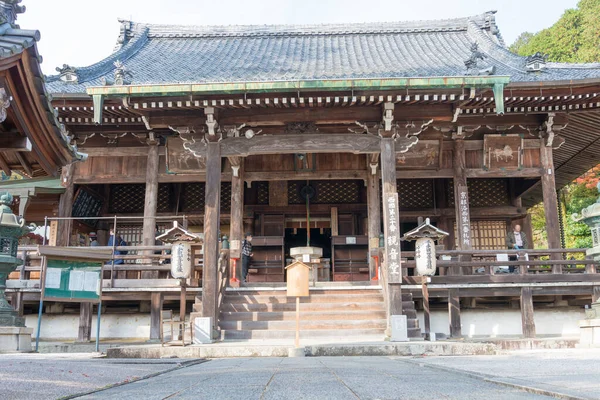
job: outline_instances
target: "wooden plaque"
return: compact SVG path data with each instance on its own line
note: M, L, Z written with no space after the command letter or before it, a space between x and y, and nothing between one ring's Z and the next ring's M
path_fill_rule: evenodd
M203 157L196 157L189 151L184 148L184 142L178 137L168 137L167 139L166 160L167 172L177 174L196 174L200 172L204 172L206 169L206 159Z
M522 165L523 141L522 135L518 134L491 134L484 136L484 169L489 170L516 170L521 169Z
M420 141L406 152L404 153L396 153L396 165L397 169L439 169L441 164L441 139L439 140L422 140Z

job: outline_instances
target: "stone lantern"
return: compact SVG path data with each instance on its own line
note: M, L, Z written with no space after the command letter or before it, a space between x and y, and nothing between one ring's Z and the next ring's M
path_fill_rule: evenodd
M10 207L13 201L12 195L8 193L3 193L0 197L0 351L31 351L31 328L25 328L25 319L19 316L10 305L5 298L6 281L10 273L24 262L17 258L18 242L19 238L31 230L24 226L25 222L23 218L15 215L12 211Z
M573 219L577 221L582 221L589 226L592 234L593 247L586 251L587 256L597 262L600 262L600 196L595 203L582 210L581 215L573 214ZM581 346L596 346L600 345L600 299L591 304L591 309L586 310L586 320L580 321L580 332L581 336L580 343ZM600 193L600 181L596 187Z
M400 240L409 241L416 240L415 249L416 273L421 276L431 276L435 275L436 269L436 259L435 240L439 240L445 238L449 234L446 232L441 230L430 224L430 220L428 217L425 222L421 222L416 228L406 233Z

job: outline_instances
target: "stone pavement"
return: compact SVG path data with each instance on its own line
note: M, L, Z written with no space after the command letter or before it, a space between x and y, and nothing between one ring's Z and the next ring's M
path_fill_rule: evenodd
M210 360L206 362L199 360L163 359L156 360L92 358L88 355L28 354L0 355L0 398L15 399L54 399L86 393L91 393L78 398L93 399L231 399L484 399L547 399L552 393L562 398L581 399L600 399L599 372L600 350L567 349L521 352L495 356L429 357L318 357L296 358L235 358Z

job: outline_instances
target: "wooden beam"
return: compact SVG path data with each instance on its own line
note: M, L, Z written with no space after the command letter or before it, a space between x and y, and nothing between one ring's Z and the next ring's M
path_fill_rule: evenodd
M204 264L202 278L203 282L202 303L202 317L212 317L213 332L217 331L217 320L218 312L217 307L218 285L219 233L220 210L221 166L221 161L220 146L218 142L208 142L207 149L206 165L207 177L205 188L204 244Z
M230 261L233 265L234 261L237 265L235 278L242 281L241 249L241 245L244 238L243 226L244 206L244 159L238 157L234 158L230 158L232 169L237 167L237 177L235 172L232 177L231 190L231 209L230 232Z
M367 170L337 170L335 171L296 172L292 171L280 172L245 172L245 180L250 182L261 181L303 180L352 180L356 179L367 180Z
M147 156L148 152L148 146L144 145L145 146L133 147L84 147L77 149L82 153L88 154L88 157L136 157ZM166 152L165 147L161 146L158 148L159 156L165 156Z
M522 323L522 333L525 338L535 338L536 334L534 317L534 313L532 293L532 287L522 287L521 290L520 303Z
M2 154L0 154L0 167L8 177L9 176L12 174L12 171L6 160Z
M31 166L23 156L20 152L16 152L15 155L19 162L22 166L24 170L29 176L33 177L33 170Z
M461 321L460 310L460 304L459 289L448 289L448 299L449 321L449 329L451 337L461 337L462 335Z
M93 304L88 302L80 302L80 308L79 325L77 342L88 342L91 340L92 318L92 312Z
M540 141L540 152L543 172L541 178L543 197L543 202L546 221L546 228L548 243L548 248L553 249L561 249L559 221L558 212L558 203L555 180L553 157L553 148L545 145L544 141ZM562 269L562 265L552 265L553 273L561 274ZM561 254L551 254L551 260L558 260L562 259Z
M0 134L0 152L12 152L17 151L30 152L32 148L32 144L28 137L22 135L18 133L4 132Z
M368 226L369 250L379 248L379 236L381 232L381 215L380 176L377 166L377 160L373 160L371 155L367 155L367 196L368 218ZM376 264L374 258L369 256L369 262L370 278L377 276ZM336 219L337 217L337 208L336 210ZM371 170L376 167L375 171Z
M158 198L158 183L159 161L158 144L148 146L146 170L146 186L145 191L144 214L142 240L144 246L151 246L155 244L156 228L156 217ZM158 271L144 271L140 274L142 279L151 279L158 278ZM145 251L144 255L151 255L153 251ZM151 263L151 260L146 261Z
M61 183L65 188L65 192L60 195L58 215L60 217L72 217L72 212L74 197L74 180L75 164L70 164L63 167L61 177ZM57 239L56 246L69 246L72 226L72 220L58 220Z
M150 321L150 340L159 340L162 336L161 317L163 302L163 294L160 292L152 292L150 298L151 302Z

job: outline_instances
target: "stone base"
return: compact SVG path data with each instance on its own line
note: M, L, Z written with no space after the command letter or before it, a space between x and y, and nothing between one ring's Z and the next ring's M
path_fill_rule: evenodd
M208 317L197 317L193 320L194 322L193 328L194 330L194 335L193 344L208 344L213 343L212 336L212 318Z
M600 319L588 319L579 321L580 331L580 342L579 347L600 347Z
M0 352L32 352L31 343L31 336L33 332L33 328L17 327L0 327Z
M303 347L294 348L296 347L292 348L291 347L288 351L288 357L294 358L299 357L305 357L305 348Z

